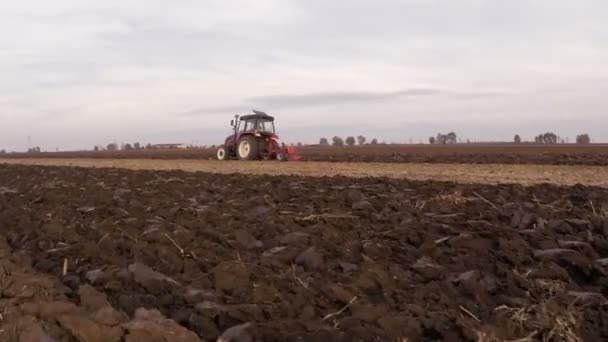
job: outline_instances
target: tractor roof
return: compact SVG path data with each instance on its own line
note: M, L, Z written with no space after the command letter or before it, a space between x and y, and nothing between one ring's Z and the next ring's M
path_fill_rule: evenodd
M270 121L274 121L274 117L271 116L263 112L258 111L254 110L254 114L245 115L240 117L240 121L241 120L262 119Z

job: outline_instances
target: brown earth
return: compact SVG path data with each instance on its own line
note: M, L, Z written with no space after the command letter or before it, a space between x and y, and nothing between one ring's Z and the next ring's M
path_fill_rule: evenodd
M417 163L459 163L482 164L534 164L557 165L593 165L604 166L608 165L608 145L600 144L581 145L567 144L554 145L510 144L458 144L441 146L435 145L389 145L342 147L305 146L296 148L297 154L307 161L362 162ZM9 158L78 158L145 159L215 159L215 149L211 148L185 150L148 150L126 151L91 151L40 153L18 153L3 155Z
M332 176L338 175L352 177L379 177L406 178L414 180L429 180L452 181L462 183L481 183L492 184L515 183L526 185L548 183L564 185L586 185L608 187L608 168L604 167L575 165L509 165L429 164L405 163L364 163L308 162L295 162L281 163L274 161L247 162L239 161L222 162L211 160L116 159L48 158L0 159L0 163L35 165L47 165L135 169L200 171L227 174L233 173L283 175Z
M455 183L376 178L223 175L177 171L141 171L5 165L0 165L0 293L0 341L146 341L196 341L188 329L209 342L225 331L222 341L506 341L599 341L608 339L608 190L582 186L460 185ZM24 283L23 277L33 274L35 279Z

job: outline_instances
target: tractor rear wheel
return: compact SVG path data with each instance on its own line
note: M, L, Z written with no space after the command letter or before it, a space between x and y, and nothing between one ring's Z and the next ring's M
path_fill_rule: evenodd
M228 158L228 150L225 145L221 145L217 150L216 155L217 159L221 161L227 160Z
M259 155L258 142L256 138L252 136L244 136L239 142L237 146L237 155L239 159L244 160L251 160L258 159Z

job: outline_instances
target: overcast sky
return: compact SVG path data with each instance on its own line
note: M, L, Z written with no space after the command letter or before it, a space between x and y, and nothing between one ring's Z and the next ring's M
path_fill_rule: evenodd
M83 148L110 142L195 142L199 144L218 144L229 131L228 122L233 114L261 110L277 116L279 131L287 142L316 142L320 136L361 134L387 141L418 141L441 131L453 130L470 140L511 139L515 132L530 140L536 132L552 130L571 139L578 133L589 132L595 140L608 140L608 0L308 0L108 0L104 1L70 0L40 1L22 0L0 2L0 149L17 150L27 148L29 135L32 144L49 150Z

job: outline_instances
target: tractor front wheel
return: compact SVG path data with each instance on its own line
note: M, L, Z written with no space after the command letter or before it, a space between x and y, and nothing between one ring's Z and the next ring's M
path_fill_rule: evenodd
M244 160L253 160L259 158L258 141L254 138L256 137L249 136L244 136L239 142L237 146L237 154L239 159Z
M281 151L276 154L276 160L281 161L281 162L288 161L288 157L286 153L282 151Z
M222 145L217 149L216 156L218 160L223 161L228 159L228 149L225 147L227 146Z

